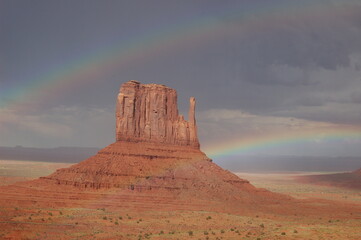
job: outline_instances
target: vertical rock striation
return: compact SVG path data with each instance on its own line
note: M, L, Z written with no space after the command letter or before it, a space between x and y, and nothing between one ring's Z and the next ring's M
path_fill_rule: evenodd
M199 145L199 143L197 135L197 128L195 116L195 111L196 101L194 97L191 97L190 100L189 114L188 115L189 119L190 137L190 142L198 143L198 147Z
M149 142L194 147L199 149L199 143L197 135L197 128L195 118L195 97L190 97L189 121L186 121L183 116L178 114L177 99L177 94L175 90L164 85L152 84L142 84L133 80L123 84L118 95L116 109L116 141Z

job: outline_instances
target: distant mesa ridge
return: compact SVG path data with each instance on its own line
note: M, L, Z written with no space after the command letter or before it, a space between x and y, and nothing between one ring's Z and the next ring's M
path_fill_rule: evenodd
M304 183L329 186L347 188L352 189L361 190L361 168L359 169L351 172L337 173L326 174L316 175L308 175L300 176L296 179L300 182Z
M197 135L197 127L195 117L195 109L196 101L194 97L190 97L189 121L186 121L183 116L178 114L177 99L177 91L164 85L154 84L142 84L134 79L123 84L118 95L116 109L116 141L148 142L168 144L183 146L191 146L196 148L200 147Z

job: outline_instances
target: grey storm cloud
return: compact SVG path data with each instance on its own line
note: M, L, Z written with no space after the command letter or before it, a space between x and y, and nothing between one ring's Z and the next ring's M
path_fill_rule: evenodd
M361 103L361 92L352 92L350 97L351 97L352 102L355 103Z
M9 116L1 116L0 126L10 140L2 139L1 145L12 144L21 139L40 139L38 145L54 145L67 142L65 133L78 133L72 142L77 145L81 140L81 134L88 137L82 142L83 146L94 146L98 144L91 132L99 125L109 128L108 132L96 134L102 139L113 139L114 116L115 98L121 83L134 79L142 82L165 84L177 90L180 109L186 116L189 96L197 97L197 110L203 113L213 108L222 113L224 109L246 112L252 115L286 119L290 118L331 123L359 124L361 117L361 77L361 2L351 0L279 0L241 1L237 0L213 1L82 1L14 1L0 0L0 103L6 103L19 96L8 93L14 89L28 90L25 86L32 86L32 82L79 62L98 57L107 50L125 46L128 42L145 40L166 32L174 47L165 49L160 46L154 55L141 57L127 66L111 69L100 76L88 78L60 92L53 88L54 94L46 94L46 100L28 99L15 103L23 106L23 111L17 111L9 105L2 111ZM213 30L205 37L198 35L197 24L209 19ZM41 123L51 129L52 141L46 141L47 134L39 131ZM88 113L95 118L80 127ZM178 31L185 33L185 38L171 38ZM229 132L234 132L232 123L224 121ZM301 12L286 12L296 6ZM96 111L89 113L89 109L103 109L104 112ZM270 9L270 14L261 14L264 9ZM30 88L26 93L30 95L35 94ZM20 121L27 118L26 124ZM147 43L142 48L147 49Z
M361 46L357 40L361 40L361 6L349 5L333 5L325 6L321 13L311 12L305 17L298 17L291 14L284 13L273 17L277 19L274 24L270 24L264 27L265 23L262 20L254 19L253 29L247 29L248 25L243 25L243 20L236 17L225 19L225 23L230 29L232 37L228 44L233 47L229 51L239 75L244 80L259 84L273 84L298 85L313 84L315 80L309 79L307 73L308 70L320 68L329 70L333 70L341 66L345 67L350 65L350 54L361 53ZM276 65L284 65L300 70L289 74L287 79L276 73L272 69ZM332 12L332 14L323 14L323 12ZM272 21L272 19L264 19L264 21ZM260 31L255 31L258 27Z

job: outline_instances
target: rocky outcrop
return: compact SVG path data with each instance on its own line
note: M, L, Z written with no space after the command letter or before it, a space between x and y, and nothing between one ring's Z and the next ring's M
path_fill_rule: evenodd
M194 97L190 97L189 121L186 121L183 116L178 114L177 99L177 94L175 90L164 85L152 84L142 84L133 80L123 84L118 95L116 109L116 141L147 142L167 144L182 146L191 146L199 149L199 143L197 135L197 128L195 118L195 108L196 102Z
M189 121L184 120L183 116L178 114L177 101L177 94L175 90L163 85L153 84L142 84L136 81L129 81L122 85L117 99L116 114L116 142L99 151L96 155L82 162L65 169L60 169L51 175L40 179L40 181L60 185L74 186L86 189L126 189L143 191L160 189L194 196L203 192L204 196L217 195L219 191L225 192L229 195L236 190L255 191L255 189L248 181L244 180L214 164L199 148L195 115L196 102L194 97L190 97Z

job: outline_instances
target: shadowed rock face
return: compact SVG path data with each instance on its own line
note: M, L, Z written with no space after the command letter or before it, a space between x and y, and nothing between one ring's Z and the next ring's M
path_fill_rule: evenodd
M116 114L116 141L147 142L167 144L182 146L191 146L199 149L199 143L197 135L197 128L195 118L195 106L196 102L194 97L190 97L189 121L186 121L183 116L178 114L177 99L177 94L175 90L164 85L152 84L142 84L133 80L123 84L120 89L120 92L117 99Z

